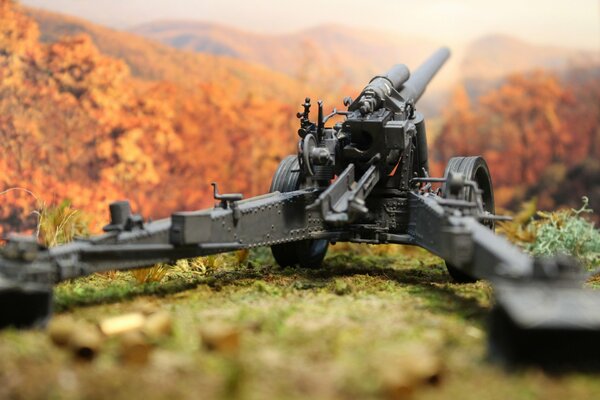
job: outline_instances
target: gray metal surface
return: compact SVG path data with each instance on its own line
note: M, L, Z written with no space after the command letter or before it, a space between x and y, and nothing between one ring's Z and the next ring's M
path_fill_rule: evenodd
M450 56L450 51L446 48L442 48L438 50L418 68L413 72L410 78L403 85L400 95L406 100L410 99L416 103L422 96L428 84L448 59Z

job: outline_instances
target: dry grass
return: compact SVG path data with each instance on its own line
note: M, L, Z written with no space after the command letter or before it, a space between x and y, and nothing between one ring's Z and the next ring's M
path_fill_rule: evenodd
M248 250L244 252L237 252L233 254L225 255L219 255L179 260L173 264L160 264L147 268L141 268L130 271L131 274L139 284L143 284L156 282L160 282L166 279L170 280L192 275L205 275L208 269L212 270L227 266L238 266L248 258ZM117 278L118 274L112 277Z
M345 242L341 243L337 243L330 247L329 251L336 253L339 252L346 253L350 253L354 255L367 256L384 256L407 255L415 255L424 253L423 249L414 246L389 244L381 245L362 244L354 243Z
M25 193L34 200L34 209L31 214L37 216L37 222L34 234L43 245L50 247L69 242L77 236L87 236L89 233L89 224L90 218L79 210L72 208L69 200L64 200L57 204L48 204L31 191L25 188L19 187L13 187L0 192L0 196L13 192L18 192Z
M99 275L107 279L114 279L117 277L118 273L119 272L115 270L112 270L103 272L96 273Z
M165 277L168 271L168 266L162 264L158 264L152 267L135 269L131 271L132 276L134 277L137 282L141 284L155 282L161 282Z
M240 249L242 250L238 250L236 253L235 252L238 265L241 265L247 262L250 253L249 249Z
M89 234L88 223L88 218L80 211L72 208L69 200L65 200L57 205L48 205L42 202L37 213L39 217L37 231L39 240L46 246L50 247L69 242L76 236L86 236Z

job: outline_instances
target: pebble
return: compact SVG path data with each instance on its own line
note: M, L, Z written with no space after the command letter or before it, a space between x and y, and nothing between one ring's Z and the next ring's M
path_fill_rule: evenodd
M201 329L200 334L203 346L208 350L231 354L238 351L240 344L240 334L239 330L231 326L223 324L210 324Z
M142 328L146 320L145 316L140 312L136 312L134 313L130 313L108 318L100 322L99 327L103 334L107 336L112 336L122 334L126 332L138 330Z
M56 345L60 347L64 347L68 345L71 339L72 334L76 330L77 324L71 317L65 316L57 316L50 321L47 328L47 332L52 342Z
M443 364L442 359L431 351L424 348L417 347L409 350L406 354L402 356L399 364L395 365L389 365L384 374L382 388L383 393L385 397L392 400L405 399L412 397L417 389L424 386L435 385L440 382L443 372Z
M75 357L80 360L87 361L91 361L98 355L103 343L103 337L96 326L84 324L78 324L77 328L72 333L68 345Z
M142 328L142 332L148 337L153 339L157 339L163 337L168 336L172 334L172 319L169 313L163 311L152 314L147 317L145 322Z
M122 335L120 339L120 358L123 363L133 365L143 365L147 364L153 349L152 346L144 335L139 331L131 331Z

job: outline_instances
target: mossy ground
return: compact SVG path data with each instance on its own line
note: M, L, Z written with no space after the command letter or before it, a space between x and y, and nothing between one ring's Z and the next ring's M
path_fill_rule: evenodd
M391 251L387 248L337 245L329 254L322 269L281 269L275 266L267 251L254 251L243 265L236 265L234 257L209 270L179 268L168 274L163 282L139 284L129 273L118 273L114 276L95 276L61 285L54 290L57 313L92 322L133 310L142 302L151 303L173 315L174 335L158 342L148 364L141 366L125 365L119 360L117 342L108 341L93 362L76 361L68 351L55 347L44 332L7 330L0 333L0 398L170 398L281 398L376 398L393 396L394 385L420 356L433 357L443 363L441 378L435 385L419 385L413 393L417 399L532 399L563 398L600 399L600 375L573 373L554 376L535 368L512 372L487 361L485 324L492 299L491 287L483 282L463 285L451 283L442 261L420 250ZM237 353L229 354L206 350L202 345L199 332L204 326L216 323L226 324L240 331L240 345Z

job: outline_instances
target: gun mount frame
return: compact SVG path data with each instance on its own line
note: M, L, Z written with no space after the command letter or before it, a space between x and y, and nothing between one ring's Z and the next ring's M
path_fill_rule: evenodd
M310 99L305 99L304 112L297 114L300 121L298 154L283 159L273 178L269 194L243 200L241 194L221 194L213 182L216 207L197 211L174 212L169 218L148 223L132 213L128 202L121 201L110 204L111 222L104 228L105 234L46 249L31 238L12 236L0 251L0 326L26 327L44 324L51 313L52 286L58 282L102 271L133 269L188 258L269 245L277 262L283 266L319 267L331 242L385 243L421 246L446 260L449 272L457 282L488 279L496 287L497 301L492 316L490 340L492 353L513 361L546 362L551 339L575 336L584 352L560 352L553 361L581 361L583 356L599 357L596 344L600 336L600 296L590 291L580 290L584 277L575 263L561 258L538 260L525 255L503 238L493 234L494 221L503 218L495 215L492 182L487 165L482 157L457 157L450 160L443 178L429 177L424 117L414 107L427 85L449 56L448 50L440 49L411 76L406 66L397 65L386 74L373 78L356 100L347 99L348 111L337 113L345 116L345 121L326 128L321 101L316 124L309 120ZM539 351L539 342L547 346Z

